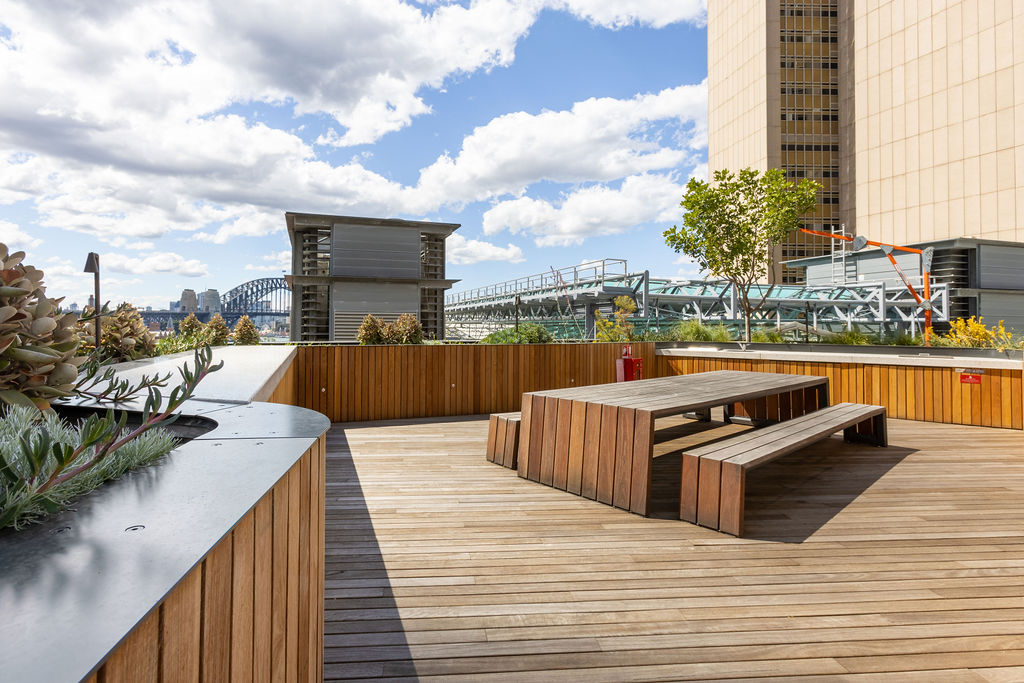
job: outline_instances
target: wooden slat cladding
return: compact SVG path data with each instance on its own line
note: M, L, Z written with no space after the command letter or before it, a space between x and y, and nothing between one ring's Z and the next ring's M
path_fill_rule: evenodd
M267 402L289 405L298 405L298 391L301 383L299 378L298 363L293 360L269 398L268 397Z
M270 401L285 402L322 412L333 422L509 412L521 410L521 395L526 392L608 383L615 381L615 360L621 356L621 343L582 343L576 344L520 345L328 346L299 346L293 366L298 379L294 400L285 400L290 389L281 388ZM646 370L654 361L654 343L632 343L634 356L644 359Z
M889 417L923 421L1019 429L1024 428L1024 392L1021 369L986 369L979 384L964 384L960 382L960 374L955 367L930 367L797 361L791 362L757 359L734 359L658 356L647 376L655 377L687 374L720 370L736 370L826 376L829 380L830 403L851 402L886 406Z
M101 667L94 679L108 683L173 682L245 680L249 681L323 681L324 609L324 546L325 436L321 436L288 472L126 638Z

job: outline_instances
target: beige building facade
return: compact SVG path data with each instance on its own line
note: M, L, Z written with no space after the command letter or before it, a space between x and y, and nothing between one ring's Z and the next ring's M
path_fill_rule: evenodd
M809 177L824 185L816 214L807 219L808 227L864 235L870 239L901 244L965 237L1024 242L1024 2L996 0L713 0L708 6L709 114L709 169L781 167L794 179ZM830 246L797 235L782 248L782 260L825 254ZM796 281L798 272L777 272L775 280Z

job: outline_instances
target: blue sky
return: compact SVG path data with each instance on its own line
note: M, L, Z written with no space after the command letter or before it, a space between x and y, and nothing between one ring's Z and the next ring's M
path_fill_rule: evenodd
M80 273L89 250L101 253L106 299L163 308L185 288L226 290L252 278L281 274L289 249L283 213L290 211L436 220L463 224L449 241L448 276L461 279L456 291L598 258L628 258L630 268L668 276L693 273L662 241L661 232L680 218L679 200L688 177L706 174L706 39L703 0L477 0L473 1L323 0L247 3L245 13L226 0L113 0L103 3L0 2L0 111L0 239L47 273L48 294L84 304L91 278Z

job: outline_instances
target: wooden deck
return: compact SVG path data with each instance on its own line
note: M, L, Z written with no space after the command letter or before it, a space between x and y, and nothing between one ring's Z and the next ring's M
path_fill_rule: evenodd
M843 443L837 436L749 473L745 538L737 539L667 517L678 511L679 457L654 458L654 518L645 518L528 481L484 459L487 422L484 416L336 425L327 436L326 678L434 678L473 681L586 681L773 679L825 680L1024 681L1024 433L1009 430L889 420L890 449ZM672 418L668 431L676 440L658 445L656 454L746 428Z

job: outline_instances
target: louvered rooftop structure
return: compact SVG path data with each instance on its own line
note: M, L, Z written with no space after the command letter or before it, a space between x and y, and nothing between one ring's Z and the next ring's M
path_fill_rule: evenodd
M287 212L286 219L292 250L292 274L286 277L293 290L291 341L352 341L364 317L370 313L388 322L406 312L419 318L428 337L444 338L444 292L458 280L445 279L445 238L458 228L460 224Z

